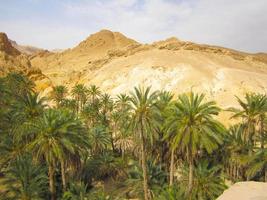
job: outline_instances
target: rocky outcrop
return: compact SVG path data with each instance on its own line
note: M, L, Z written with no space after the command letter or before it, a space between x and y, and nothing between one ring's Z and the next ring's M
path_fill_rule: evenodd
M267 183L257 182L240 182L235 184L225 191L224 192L217 200L266 200L267 198Z
M6 34L1 32L0 33L0 51L6 53L8 55L17 56L21 54L17 49L13 47L8 38Z
M17 49L12 46L6 34L4 33L0 33L0 75L3 75L10 71L19 71L25 73L29 69L31 64L30 63L26 56L21 54Z
M14 47L12 45L10 41L5 33L0 33L0 76L3 76L9 72L18 72L22 73L26 75L36 83L37 89L39 91L43 91L52 86L52 84L49 78L43 74L41 70L38 67L34 66L34 68L31 64L28 56L22 53Z
M59 53L43 52L31 57L31 62L32 66L39 67L45 75L51 79L54 84L63 84L71 88L75 83L94 84L98 85L101 89L114 95L123 92L127 92L137 85L153 85L153 89L163 89L172 91L176 94L192 90L196 92L204 92L206 97L217 101L220 106L225 107L238 105L234 95L242 96L247 92L256 92L265 93L267 90L267 63L265 59L266 54L251 54L221 47L193 43L179 40L176 38L171 38L150 44L141 44L119 33L103 30L90 36L75 47Z

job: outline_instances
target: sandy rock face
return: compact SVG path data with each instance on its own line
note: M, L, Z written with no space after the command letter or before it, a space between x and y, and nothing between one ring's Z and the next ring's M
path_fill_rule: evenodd
M235 184L225 191L224 192L217 200L266 200L267 198L267 183L257 182L240 182Z
M16 42L17 41L9 40L12 46L16 49L22 53L26 54L27 55L33 55L42 51L44 51L43 49L31 46L25 45L21 45Z
M21 54L17 49L13 47L8 38L6 34L1 32L0 33L0 51L4 52L9 55L17 56Z
M216 100L223 108L237 105L234 95L242 96L247 92L255 92L266 93L267 89L267 65L266 54L251 54L220 47L192 43L179 40L175 38L171 38L151 44L141 44L119 33L103 30L90 36L72 49L67 50L60 53L43 53L32 57L31 62L32 65L40 68L44 74L50 78L55 85L62 84L66 85L70 88L77 83L84 83L85 85L96 84L104 91L114 95L124 92L128 92L135 86L141 85L148 86L152 85L154 90L161 89L173 91L176 94L193 90L195 92L204 92L209 99Z
M26 72L30 67L30 62L26 56L21 54L17 49L12 46L6 34L4 33L0 33L0 75L3 75L7 73L7 72L14 71Z
M28 56L22 53L14 47L12 46L11 41L10 41L5 33L0 33L0 76L4 76L6 74L10 72L18 72L22 73L26 75L32 80L36 83L37 89L38 91L42 92L48 89L49 88L51 88L52 84L49 78L44 75L41 70L37 67L33 67L31 64Z

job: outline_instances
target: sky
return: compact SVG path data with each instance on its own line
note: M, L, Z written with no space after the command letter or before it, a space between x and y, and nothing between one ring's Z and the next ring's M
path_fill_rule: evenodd
M6 32L9 38L16 41L20 44L25 44L48 49L59 49L72 48L91 34L104 29L121 32L128 37L143 43L150 43L159 40L163 40L170 37L176 37L181 40L222 46L248 52L267 52L267 0L0 0L0 32Z

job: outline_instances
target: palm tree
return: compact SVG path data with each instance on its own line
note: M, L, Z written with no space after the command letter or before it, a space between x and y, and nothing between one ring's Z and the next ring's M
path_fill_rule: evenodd
M101 117L102 121L101 123L105 126L107 130L110 134L110 140L113 151L114 152L115 152L114 141L113 131L110 128L110 118L112 110L113 110L114 104L113 100L109 94L105 93L104 94L100 96L101 112Z
M10 73L5 77L7 86L9 87L12 92L14 96L20 96L26 93L34 92L34 89L35 85L33 81L28 78L24 75L20 73L19 73L14 72Z
M163 170L162 166L155 163L150 160L146 163L147 169L147 174L149 178L148 180L148 184L150 188L151 192L151 194L155 197L156 193L163 187L165 183L167 178L167 173ZM136 195L140 196L138 197L143 196L143 173L142 168L137 162L133 162L135 163L132 163L128 171L128 178L125 183L127 187L127 193L131 193L135 195L133 197L137 196Z
M236 97L240 106L241 106L241 109L240 109L233 108L227 109L235 114L231 117L234 118L241 118L246 127L244 131L244 138L254 146L256 130L256 126L259 121L263 122L265 117L265 114L267 110L267 100L266 95L263 95L251 93L252 94L248 93L245 96L245 101L242 101L240 98ZM261 127L261 133L263 133L263 127ZM263 126L263 123L260 124Z
M140 140L141 144L141 155L143 174L143 180L144 194L145 200L151 199L150 198L148 184L148 180L146 164L146 148L145 144L149 141L153 141L152 140L153 137L152 132L155 126L154 127L155 121L155 114L157 113L157 109L155 105L157 98L157 92L150 92L151 88L152 87L144 88L146 89L139 87L140 88L135 87L133 92L131 94L131 100L132 104L131 104L133 112L132 117L132 122L134 130Z
M74 113L75 113L77 105L77 103L75 99L64 99L61 103L61 107L67 109L68 109Z
M66 96L68 92L67 88L65 88L67 87L63 85L60 85L53 87L53 91L52 91L51 95L52 101L53 99L56 103L58 109L62 103L66 97Z
M50 109L45 111L42 117L40 117L38 121L33 124L32 127L35 132L35 138L28 146L28 148L40 161L43 157L47 163L49 170L49 182L51 197L52 200L56 199L56 195L54 178L56 163L58 159L62 167L60 169L64 169L64 160L68 158L68 156L80 151L86 148L88 144L88 140L85 133L84 128L80 121L76 119L74 115L66 111L56 110ZM62 179L63 189L67 188L66 187L66 182L65 177L64 170L61 170L62 175Z
M114 105L113 102L113 101L110 95L106 93L102 95L101 94L100 102L102 109L101 109L103 117L103 121L106 126L108 126L108 116L112 110Z
M218 115L220 110L213 101L204 102L204 94L195 94L191 92L189 95L183 94L179 96L177 101L174 104L171 109L171 114L167 120L167 124L169 136L167 137L171 138L172 149L178 148L179 151L186 153L187 157L187 161L189 164L189 172L188 193L192 192L193 185L193 181L194 161L198 153L203 149L210 153L215 149L222 143L222 139L221 134L224 130L224 126L212 117Z
M166 143L168 142L165 137L166 133L166 128L165 126L166 120L168 116L168 112L167 112L172 103L173 95L171 92L165 91L161 91L158 96L157 104L156 105L160 113L160 121L157 131L158 129L159 141L158 139L155 145L155 150L157 150L160 157L161 163L165 162L164 161L164 154L167 154L168 151L167 146L171 146L170 145ZM173 185L174 175L174 155L175 149L171 149L171 155L170 170L170 174L169 183L171 187Z
M8 99L7 96L8 98L10 93L11 95L11 93L6 83L6 79L2 77L0 77L0 95L1 93L0 98L0 107L1 105L0 109L2 110L6 103Z
M43 111L46 106L46 98L42 97L39 97L39 95L40 94L31 92L32 93L23 94L25 95L19 97L17 102L13 103L11 106L11 111L15 118L20 122L25 121L32 119L41 115Z
M193 179L194 183L194 185L193 190L189 193L186 194L187 199L197 200L202 199L215 199L227 188L224 182L223 176L222 176L221 172L221 168L217 166L210 166L210 165L207 161L203 160L204 161L199 162L195 169L195 175ZM188 177L189 170L187 166L184 166L184 167L181 172L181 175L180 184L182 188L186 188L189 182Z
M180 187L176 186L170 186L172 187L167 187L161 190L159 194L155 199L158 200L184 200L186 199L185 196L184 192Z
M124 178L126 174L125 169L124 171L125 165L125 164L120 157L115 157L112 151L106 151L94 156L87 164L87 170L88 168L91 174L91 178L95 178L93 179L98 180L104 179L109 177L114 179L122 177Z
M88 93L91 98L91 103L94 103L97 97L100 96L101 93L100 88L94 85L91 85L89 88Z
M13 199L30 200L34 200L41 199L40 196L45 190L47 182L47 178L45 174L45 168L40 165L36 165L32 162L32 158L28 154L23 156L19 156L15 161L11 162L7 172L4 180L3 185L6 185L7 191L0 195L4 199L8 199L8 197L13 197Z
M94 103L89 102L87 103L82 111L81 115L82 117L85 121L88 127L88 128L93 126L97 126L97 125L101 124L101 115L100 111L101 107L100 103L98 99L96 99Z
M267 107L267 99L266 95L257 94L253 93L247 93L245 96L245 101L242 101L240 98L236 97L240 106L241 106L241 109L231 108L228 110L235 113L232 117L233 118L241 118L243 123L245 126L243 136L249 143L251 147L249 151L249 156L252 156L253 152L253 148L255 145L256 140L256 136L259 135L260 137L261 148L264 149L264 140L265 136L264 125L264 121L266 117ZM247 180L249 180L250 176L247 176ZM259 128L258 132L257 130L257 125Z
M247 173L248 177L250 177L254 176L258 173L262 171L264 172L264 181L267 182L267 171L266 173L267 165L267 148L263 149L259 148L257 152L248 159L248 168Z
M243 162L243 157L247 155L249 151L252 147L251 147L249 142L247 142L243 136L245 125L243 124L237 124L235 125L230 127L226 138L226 143L224 148L225 152L225 158L226 166L224 167L228 168L228 175L229 173L231 179L235 181L238 180L244 180L245 178L244 168L246 167Z
M87 190L88 192L88 188L87 184L86 184L82 182L77 182L79 183L72 183L71 182L70 187L68 191L64 193L63 198L62 200L86 200L90 197L87 196L89 196Z
M110 144L110 138L108 133L105 128L106 127L97 126L92 128L89 133L89 139L91 146L92 154L95 155L102 152L107 148L108 144Z
M113 112L112 112L110 117L111 121L112 133L115 138L114 141L115 139L114 145L119 149L122 154L122 157L124 157L124 152L132 147L133 143L133 139L130 135L129 126L130 128L130 114L131 104L130 106L131 101L130 96L129 96L125 94L119 94L116 99Z
M131 100L130 96L129 96L126 94L122 94L124 93L117 95L116 101L115 102L115 106L116 110L121 111L126 111L130 109L130 104Z
M11 101L10 105L5 109L5 114L1 120L1 122L4 124L0 126L0 132L2 137L0 144L0 151L6 155L1 157L0 161L2 164L6 164L11 161L15 159L24 152L25 148L23 147L30 142L32 138L30 133L32 132L30 125L30 123L34 123L35 120L40 116L41 116L45 107L45 98L39 98L37 93L31 92L17 97L15 101Z
M17 98L17 101L12 104L10 109L10 113L12 116L12 120L14 123L13 128L13 132L12 132L14 140L19 144L26 144L30 141L31 137L30 138L31 129L30 124L35 122L34 121L40 116L41 116L46 106L46 99L43 97L39 97L39 95L40 94L31 92L22 95Z
M74 97L77 103L77 113L79 113L83 108L87 100L87 95L88 89L82 84L78 84L74 86L71 92L73 97Z

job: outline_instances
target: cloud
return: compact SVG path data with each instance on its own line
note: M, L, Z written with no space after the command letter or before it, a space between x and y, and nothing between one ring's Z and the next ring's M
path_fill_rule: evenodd
M4 22L0 20L0 26L14 37L13 39L21 38L21 41L27 42L34 41L34 44L48 48L62 48L71 47L88 35L101 29L105 28L121 32L127 36L142 42L148 43L158 40L165 39L168 37L175 36L183 40L188 40L201 43L213 44L250 52L267 51L267 17L266 13L267 7L267 0L257 0L253 1L249 0L146 0L89 0L91 1L77 0L75 1L67 0L65 1L59 1L58 6L54 11L54 18L48 17L48 19L43 21L42 27L38 26L39 17L31 19L29 23L25 18L18 21L12 18ZM38 28L36 31L36 24Z

